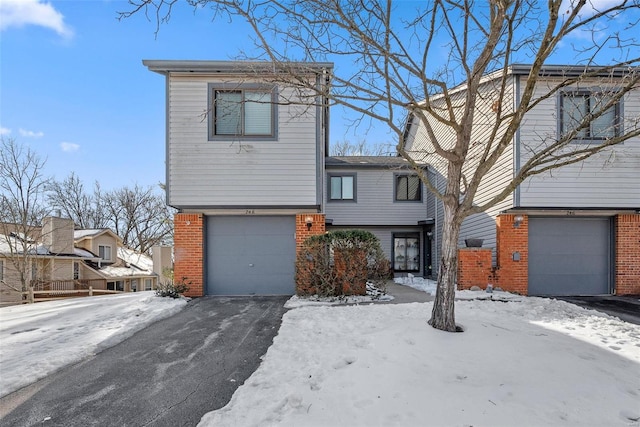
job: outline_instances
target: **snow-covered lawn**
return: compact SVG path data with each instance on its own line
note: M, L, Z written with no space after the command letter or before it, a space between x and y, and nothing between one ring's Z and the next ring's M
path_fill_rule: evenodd
M279 332L257 371L237 390L228 406L204 416L202 426L518 426L640 426L640 327L557 300L521 297L500 292L490 293L465 291L457 294L456 317L466 332L455 334L440 332L427 325L433 303L332 306L306 306L300 299L289 305L300 307L287 311ZM157 319L173 314L184 307L186 301L155 297L150 291L34 304L0 309L0 396L119 342ZM409 284L426 292L433 292L433 283L417 281Z
M0 397L38 380L65 366L78 362L93 354L122 341L153 322L176 313L186 305L186 300L156 297L153 291L102 296L79 298L0 308Z
M456 319L466 332L455 334L440 332L427 325L433 303L393 305L315 306L300 307L286 313L280 330L259 368L236 392L227 406L204 416L200 426L599 426L640 426L640 327L557 300L521 297L499 292L493 294L494 301L472 299L492 297L486 293L465 291L458 294L464 300L456 302ZM429 291L429 284L419 284L425 291Z

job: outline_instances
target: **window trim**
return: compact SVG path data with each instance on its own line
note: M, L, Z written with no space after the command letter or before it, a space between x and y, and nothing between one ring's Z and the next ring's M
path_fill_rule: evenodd
M393 178L394 194L394 202L403 203L423 203L423 184L418 175L409 173L396 173ZM418 199L398 199L398 179L402 177L416 177L419 183L418 192Z
M391 261L393 270L394 272L407 273L419 273L421 270L421 262L423 254L421 248L422 241L421 240L421 233L417 231L413 232L400 232L392 233L392 241L391 243L392 257ZM395 263L396 255L396 249L395 240L398 238L413 238L417 239L417 246L418 256L417 265L417 269L396 269L396 261ZM406 254L406 247L405 249L405 256Z
M560 91L558 95L559 96L557 117L557 126L558 140L564 136L563 129L563 117L565 96L580 97L591 99L593 95L600 95L607 94L608 91L597 89L578 89L574 90L570 90ZM623 98L619 98L613 106L614 112L614 138L620 136L623 132L622 126L623 120L622 121L623 107L622 102ZM588 136L584 137L578 135L571 141L575 143L591 143L595 141L603 141L607 139L606 137L596 137ZM592 133L591 123L584 129L590 134Z
M274 141L278 139L278 91L276 86L266 84L250 83L208 83L207 117L208 127L208 141L215 141L256 140L269 141ZM263 135L246 135L242 134L236 135L219 135L215 134L215 91L238 91L243 92L243 98L245 91L267 92L271 92L271 134Z
M327 203L353 203L357 202L357 173L347 172L349 173L327 173ZM343 199L345 198L335 199L331 198L331 177L353 177L353 199Z

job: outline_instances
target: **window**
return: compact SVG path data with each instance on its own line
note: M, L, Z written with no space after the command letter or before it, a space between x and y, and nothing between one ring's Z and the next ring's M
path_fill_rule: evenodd
M36 260L33 260L31 264L31 278L32 280L36 280L38 277L38 265Z
M153 290L152 289L152 279L144 279L145 289L147 291Z
M395 271L403 272L418 272L420 268L420 241L418 233L410 233L406 234L393 234L393 267Z
M611 101L610 95L602 93L582 92L566 92L561 94L561 100L560 127L562 135L580 127L581 123L588 114L599 114L604 106ZM616 103L590 122L578 130L576 138L585 140L596 139L605 139L614 137L618 135L620 130L619 121L619 103Z
M421 201L421 187L422 187L420 179L417 175L395 175L395 201Z
M253 138L275 137L274 116L276 118L275 89L257 85L235 85L228 88L210 86L212 101L212 107L210 117L210 137L215 139L241 136Z
M111 247L109 246L99 245L99 257L101 258L105 261L111 261Z
M124 282L122 281L118 281L112 282L114 281L110 282L107 282L107 290L118 291L124 291Z
M73 278L74 280L78 280L80 277L80 267L78 262L74 262L73 265Z
M137 292L138 288L138 280L136 279L132 279L131 282L130 287L132 292Z
M341 201L339 200L355 201L355 174L349 175L329 175L329 200L332 201Z

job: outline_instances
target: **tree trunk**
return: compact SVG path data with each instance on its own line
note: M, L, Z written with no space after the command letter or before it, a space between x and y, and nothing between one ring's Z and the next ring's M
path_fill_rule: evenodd
M457 280L458 245L458 241L460 230L460 222L455 214L455 207L449 205L445 202L444 207L443 236L442 234L441 255L438 273L437 289L431 317L429 324L433 327L444 331L453 332L457 331L455 322L454 305L455 292Z

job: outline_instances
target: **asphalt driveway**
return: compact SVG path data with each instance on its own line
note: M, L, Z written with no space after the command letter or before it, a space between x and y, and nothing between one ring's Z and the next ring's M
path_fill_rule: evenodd
M554 297L554 298L569 302L579 306L602 312L619 318L624 321L640 325L640 296L577 296L573 297Z
M180 313L151 325L123 342L73 366L68 367L32 385L0 399L0 424L8 426L188 426L195 426L204 414L226 405L234 392L259 366L261 356L265 354L280 326L287 297L206 297L193 300Z

